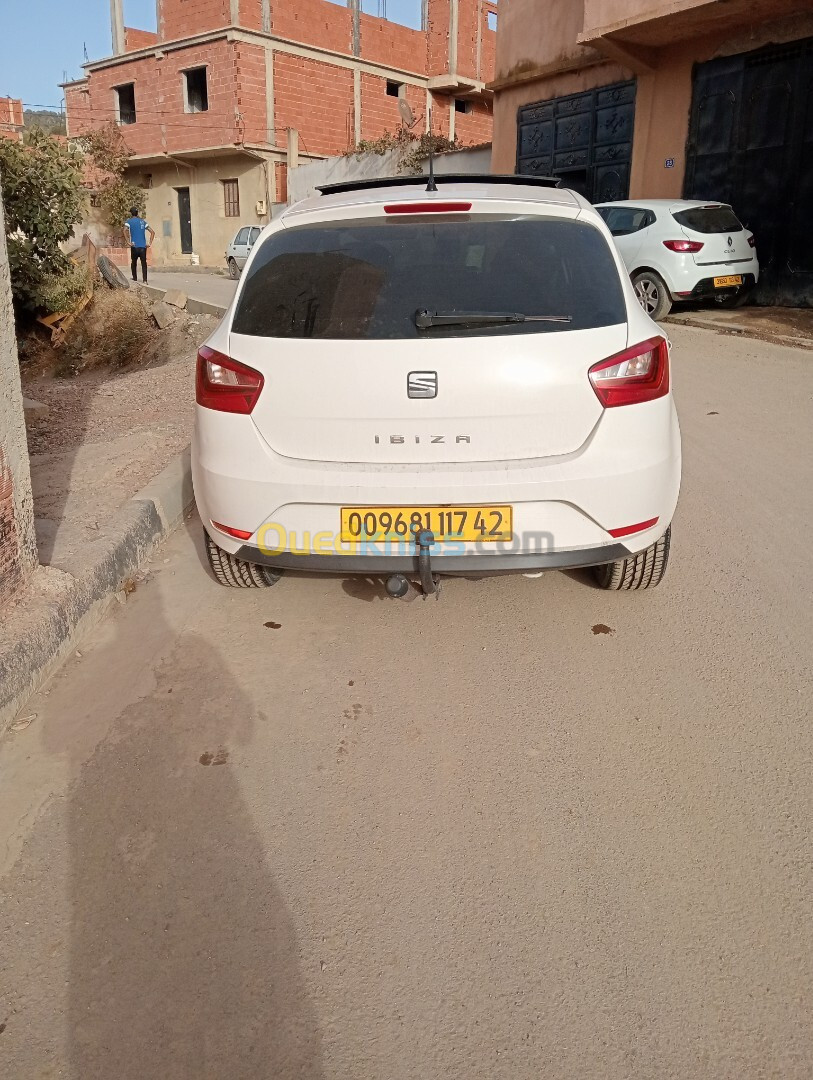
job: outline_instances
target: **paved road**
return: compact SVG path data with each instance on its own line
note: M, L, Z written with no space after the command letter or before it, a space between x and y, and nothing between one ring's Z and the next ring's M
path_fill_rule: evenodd
M450 1080L809 1078L813 1072L813 890L811 886L811 576L807 570L811 480L810 408L813 374L811 354L675 327L677 389L685 439L685 485L675 526L673 566L661 590L608 596L577 575L449 582L439 603L386 601L374 583L291 575L271 591L240 594L218 588L202 570L198 520L178 532L155 560L152 573L30 705L37 719L0 746L3 775L0 1051L8 1078Z
M228 277L207 273L186 273L151 271L149 277L150 284L163 289L177 288L183 290L190 297L226 307L233 298L237 283Z

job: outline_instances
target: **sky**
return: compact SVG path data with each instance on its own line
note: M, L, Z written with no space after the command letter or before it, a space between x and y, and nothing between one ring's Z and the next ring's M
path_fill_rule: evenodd
M0 95L21 98L27 107L60 108L62 101L61 81L81 77L86 48L88 58L92 60L109 56L111 52L109 0L0 0L3 10L3 32L0 36ZM389 19L418 27L420 16L420 0L362 0L363 10L374 15L382 14L382 4ZM124 0L126 25L149 30L155 30L155 0ZM296 4L296 0L275 0L275 2ZM344 5L345 0L328 0Z

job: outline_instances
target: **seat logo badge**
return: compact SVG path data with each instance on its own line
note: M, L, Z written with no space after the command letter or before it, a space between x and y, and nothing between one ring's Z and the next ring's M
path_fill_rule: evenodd
M408 397L412 399L430 399L437 397L438 386L437 373L428 371L416 371L408 373Z

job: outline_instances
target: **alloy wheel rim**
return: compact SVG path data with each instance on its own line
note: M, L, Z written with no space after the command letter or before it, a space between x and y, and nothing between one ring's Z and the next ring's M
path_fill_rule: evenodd
M657 308L659 300L659 291L654 283L650 280L642 280L636 286L636 294L641 305L647 313L651 315Z

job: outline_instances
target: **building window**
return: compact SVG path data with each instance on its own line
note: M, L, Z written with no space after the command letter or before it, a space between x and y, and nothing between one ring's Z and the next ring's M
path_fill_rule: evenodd
M467 100L456 98L454 101L455 112L467 114L472 112L472 102Z
M121 125L128 125L136 123L136 116L135 93L134 83L129 83L114 88L117 122Z
M200 67L184 72L184 87L185 109L186 113L196 113L208 111L208 92L206 67Z
M223 181L224 205L225 217L240 217L239 196L239 185L237 179L229 179Z
M497 29L498 17L496 12L487 12L487 25L489 30L496 31Z
M387 80L386 85L386 94L389 96L400 98L404 96L405 89L405 85L391 80Z

